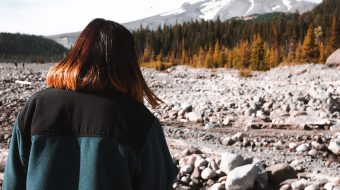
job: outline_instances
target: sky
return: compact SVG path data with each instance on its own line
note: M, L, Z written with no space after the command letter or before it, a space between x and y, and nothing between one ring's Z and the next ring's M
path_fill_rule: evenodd
M81 31L93 18L103 18L115 21L119 23L123 23L140 19L169 11L179 8L183 3L188 2L193 3L201 0L118 0L36 0L0 0L0 32L6 32L31 34L40 35L50 35L70 32Z
M195 3L202 0L118 0L36 0L0 0L0 32L22 33L40 35L50 35L57 34L80 31L92 20L95 18L103 18L115 21L119 23L123 23L140 19L158 14L163 13L179 8L185 2ZM323 0L307 0L313 2L319 2Z

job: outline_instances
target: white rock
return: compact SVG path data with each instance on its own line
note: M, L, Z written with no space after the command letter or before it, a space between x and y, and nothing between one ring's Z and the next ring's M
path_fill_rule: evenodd
M222 156L221 157L220 170L227 174L232 170L237 167L241 166L245 164L245 160L244 159L241 155L229 153L224 153L220 155Z
M256 111L256 110L250 108L250 109L245 110L244 115L244 116L249 117L253 115L255 115Z
M224 119L222 123L224 126L228 126L230 123L230 118L228 117Z
M200 114L196 112L190 112L186 114L186 118L191 122L202 122L202 119L201 114Z
M335 186L335 184L331 182L329 182L325 184L324 187L325 190L333 190L333 189Z
M338 138L334 139L332 139L329 144L328 149L334 153L336 155L340 155L340 139Z
M296 144L298 143L293 142L289 143L288 147L291 149L295 149L298 145Z
M260 175L267 174L265 173L258 172L263 169L259 169L256 165L252 164L248 164L248 165L241 166L234 169L229 173L226 182L225 186L226 190L236 190L234 189L241 190L245 190L253 187L255 183L260 176Z
M194 169L193 165L189 165L185 166L180 169L180 173L191 174L192 173Z
M187 102L183 102L185 103L182 103L180 107L182 107L180 108L186 111L188 111L192 109L193 108L191 104Z
M209 168L205 168L202 172L201 175L202 179L210 179L216 176L215 170L214 172L211 168L207 167Z
M340 176L336 177L335 177L329 180L331 182L338 186L340 186Z
M204 158L200 157L196 159L194 166L198 168L199 167L203 166L207 166L208 164L208 163Z
M340 125L334 125L330 127L330 130L334 132L340 132Z
M215 124L208 122L210 123L205 124L205 127L203 127L207 130L209 130L214 128L217 126Z
M291 190L291 189L290 185L286 184L284 185L282 185L279 190Z
M188 177L184 176L181 177L181 182L188 183L190 181Z
M179 162L179 166L182 167L190 165L194 165L194 164L196 160L196 156L192 155L191 156L187 156L180 159Z
M315 184L310 184L312 185L308 185L304 190L319 190L320 189L319 185Z
M312 150L308 151L308 155L313 156L315 157L318 153L318 151L314 149L310 149Z
M291 184L291 188L294 190L303 190L307 185L307 180L303 179L296 181Z
M322 149L324 146L318 142L316 141L312 141L311 143L312 147L318 150Z
M241 141L242 141L244 137L245 137L247 136L243 133L239 132L237 133L231 137L232 139L236 141L236 140Z
M293 161L290 163L290 166L294 168L302 164L303 164L304 160L302 159L297 159Z
M301 152L305 152L309 150L310 150L310 144L309 143L305 143L300 145L296 148L296 151Z
M216 159L214 159L210 161L209 164L211 168L215 171L219 169L219 167L215 160Z
M211 186L208 190L223 190L224 189L223 184L219 183L215 183L215 184Z

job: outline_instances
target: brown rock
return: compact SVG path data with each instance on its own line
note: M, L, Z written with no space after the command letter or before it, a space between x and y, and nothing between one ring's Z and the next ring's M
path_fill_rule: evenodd
M290 179L297 178L297 174L293 168L287 164L285 163L280 163L267 167L266 169L268 176L268 178L269 182L276 185L279 184L287 179Z

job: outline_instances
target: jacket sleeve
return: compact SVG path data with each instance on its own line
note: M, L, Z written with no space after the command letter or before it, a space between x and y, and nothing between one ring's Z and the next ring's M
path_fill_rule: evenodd
M3 186L3 190L22 190L26 189L26 185L27 167L28 160L26 155L25 152L25 144L20 131L18 119L17 120L14 125L12 132L10 147L8 154L7 161L4 173Z
M167 190L171 188L176 178L178 173L178 169L174 163L170 154L161 125L156 118L151 127L145 143L140 155L140 167L137 186L136 189L145 190Z

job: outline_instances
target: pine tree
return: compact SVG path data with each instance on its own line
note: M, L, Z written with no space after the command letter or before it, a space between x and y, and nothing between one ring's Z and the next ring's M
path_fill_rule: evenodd
M228 49L225 50L226 54L226 58L227 60L225 65L223 66L226 68L232 68L233 67L232 63L233 57L232 50Z
M211 49L210 47L205 57L204 66L206 68L212 68L212 60L213 62L211 54Z
M258 36L254 36L252 44L251 52L250 67L251 70L258 70L263 71L267 69L267 67L265 63L265 57L264 44L259 34Z
M151 54L151 52L149 48L147 47L145 47L143 52L142 61L140 62L150 62Z
M330 28L330 34L327 46L327 55L329 55L334 52L338 47L339 49L339 38L337 28L337 20L335 14L332 19L332 22Z
M249 43L246 41L241 41L240 45L239 54L239 60L240 58L238 65L239 63L238 68L245 68L249 67L250 53L249 47Z
M197 66L199 67L203 67L204 65L205 57L205 53L202 47L201 47L198 54L198 61Z
M244 67L241 61L240 49L240 45L238 45L234 48L233 49L232 66L233 68L240 69Z
M294 39L293 38L290 42L288 49L288 53L287 57L284 61L285 63L290 64L295 61L295 55L296 47L296 43Z
M308 30L302 45L302 61L306 62L310 62L308 63L315 61L315 60L317 57L317 47L315 43L315 37L314 35L312 26L309 26Z
M212 67L217 68L220 64L221 60L220 51L220 47L218 39L215 44L214 51L212 59L213 59L213 63Z
M301 63L302 59L302 48L301 44L298 44L298 47L296 48L295 55L295 63Z
M227 62L227 55L224 47L223 46L221 53L220 58L221 56L221 61L219 67L224 67Z
M319 46L319 56L320 54L319 59L319 63L325 63L326 59L325 52L326 54L324 44L321 42Z

